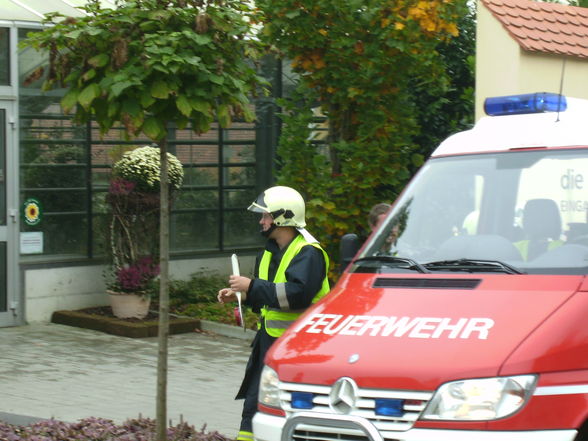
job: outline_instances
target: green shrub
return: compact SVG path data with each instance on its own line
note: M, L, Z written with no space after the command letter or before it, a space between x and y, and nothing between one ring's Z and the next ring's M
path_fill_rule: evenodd
M212 273L214 274L192 274L189 280L174 280L170 281L169 293L170 297L170 311L174 314L185 316L232 325L237 325L234 315L234 309L237 303L229 304L222 304L218 302L217 297L218 291L227 285L227 277ZM257 315L244 306L243 311L245 317L245 321L247 329L256 329L258 319ZM160 288L156 286L157 293Z
M188 281L178 280L170 282L170 303L175 304L208 303L216 303L219 289L225 287L227 283L227 277L216 274L201 275L193 273Z

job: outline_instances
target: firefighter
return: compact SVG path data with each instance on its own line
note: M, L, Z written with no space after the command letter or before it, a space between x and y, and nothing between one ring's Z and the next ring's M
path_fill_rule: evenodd
M267 238L265 249L257 259L253 279L232 274L229 279L229 287L219 290L218 300L223 303L236 301L236 293L241 292L243 304L252 308L254 312L260 313L260 320L257 333L251 345L252 349L246 368L244 379L235 399L244 399L241 424L237 440L244 441L253 441L252 420L257 408L259 382L265 355L272 344L305 309L329 292L328 272L329 258L318 242L305 228L305 203L301 195L293 188L282 186L275 186L264 191L249 207L249 211L260 213L261 234Z

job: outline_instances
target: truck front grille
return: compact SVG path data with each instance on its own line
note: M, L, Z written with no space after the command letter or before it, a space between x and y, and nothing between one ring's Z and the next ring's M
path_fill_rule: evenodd
M294 418L299 421L292 429L290 439L294 441L363 441L372 439L360 426L372 425L383 439L387 441L394 441L398 439L399 432L411 429L432 396L432 392L397 390L370 389L355 387L353 391L353 405L342 413L338 407L332 405L334 399L330 396L333 388L329 386L323 386L281 382L280 386L281 392L280 398L288 419L304 414L309 418ZM400 405L399 411L393 416L381 415L377 410L376 402L380 400L392 400ZM297 392L311 394L312 400L312 407L303 409L293 408L292 394Z
M299 441L323 441L327 440L338 441L367 441L370 439L365 435L356 435L337 433L327 434L323 432L311 431L295 430L291 438L292 440ZM396 441L389 438L387 438L387 441Z
M357 435L338 433L330 433L328 434L323 432L309 431L296 430L293 434L291 438L292 441L370 441L370 438L366 435ZM401 441L395 438L386 438L386 441Z

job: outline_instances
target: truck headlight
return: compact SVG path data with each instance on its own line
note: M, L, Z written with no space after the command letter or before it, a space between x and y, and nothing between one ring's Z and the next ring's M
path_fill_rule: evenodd
M518 376L475 379L470 379L446 383L439 388L424 411L421 419L434 420L490 420L502 418L516 412L524 405L534 388L536 381L536 375L522 375Z
M269 407L281 408L280 403L280 398L279 379L277 373L272 369L266 365L262 371L260 382L258 399L259 403Z

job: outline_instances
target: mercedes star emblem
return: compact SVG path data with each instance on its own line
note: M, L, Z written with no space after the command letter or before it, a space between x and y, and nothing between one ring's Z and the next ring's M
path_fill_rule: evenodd
M349 414L355 407L356 402L358 398L358 391L357 386L353 379L347 377L343 377L338 380L334 384L329 395L329 405L332 410L340 414Z

